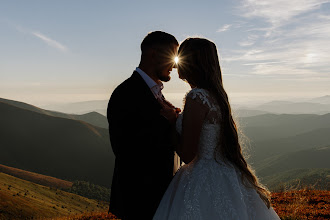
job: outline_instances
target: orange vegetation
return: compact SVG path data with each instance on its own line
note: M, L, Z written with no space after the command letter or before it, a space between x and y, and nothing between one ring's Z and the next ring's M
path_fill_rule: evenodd
M273 207L279 216L283 220L307 220L311 219L316 220L323 220L330 219L330 191L325 191L313 190L303 189L305 190L300 190L284 192L280 192L272 193L272 201ZM58 220L76 220L99 219L117 219L115 216L106 212L97 212L95 213L90 213L59 218Z
M42 185L50 187L59 188L64 188L64 189L72 187L73 183L68 181L63 180L49 176L44 175L31 172L3 165L0 164L0 172L2 172L12 176L18 177L18 178L33 182Z
M310 219L321 220L330 219L330 191L311 190L307 189L302 190L283 192L272 193L272 201L273 207L282 220L291 220L298 220Z
M57 220L88 220L111 219L118 219L116 216L110 213L108 215L108 212L95 212L91 213L87 213L79 215L74 215L58 218L55 219Z

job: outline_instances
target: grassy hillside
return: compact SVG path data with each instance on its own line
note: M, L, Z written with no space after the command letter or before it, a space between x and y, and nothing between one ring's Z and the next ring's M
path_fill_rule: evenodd
M109 201L110 197L110 188L105 187L94 184L89 182L83 181L75 181L71 182L48 176L11 167L5 166L0 164L0 172L22 179L48 187L55 188L63 190L67 192L73 193L87 198L94 199L102 201Z
M267 186L271 191L281 191L286 190L299 189L307 187L314 189L322 190L326 190L330 191L330 168L315 168L313 169L292 169L285 171L273 174L266 175L265 177L261 178L261 182Z
M114 156L111 149L109 138L108 130L94 126L85 122L63 118L55 117L16 107L12 105L0 102L0 144L1 148L0 163L5 165L22 169L67 180L82 180L105 186L110 186L111 182L114 162Z
M309 149L307 150L303 150L285 154L278 155L265 159L258 163L258 166L255 167L260 175L265 176L270 174L274 174L285 171L295 169L321 168L330 168L330 146L326 147Z
M104 211L108 209L108 204L94 200L89 199L73 194L48 187L43 186L2 173L0 173L0 219L17 219L54 218L64 216L96 211Z
M304 190L298 190L288 191L282 192L272 193L272 206L281 219L286 220L293 220L312 219L325 220L330 218L329 210L330 208L330 191L325 191L302 189ZM92 213L87 213L73 216L58 218L55 220L76 220L99 219L116 219L114 215L103 212L96 212ZM139 217L143 220L143 215Z
M103 115L94 111L95 112L91 112L80 115L74 114L67 114L59 112L46 110L26 103L0 98L0 102L1 102L12 105L16 107L17 107L28 110L43 114L50 116L78 120L84 121L93 125L103 128L108 128L108 125L107 118Z
M49 176L39 174L11 167L6 166L0 164L0 172L16 177L22 179L35 183L45 186L56 188L63 188L61 189L67 188L71 188L73 184L72 182L67 181L56 178Z
M328 158L330 158L330 114L320 115L292 115L284 114L280 115L270 114L265 114L252 117L240 118L239 123L240 127L248 139L246 148L249 156L248 161L256 171L257 175L261 178L263 183L271 189L279 188L278 186L291 188L312 185L319 189L328 189L326 176L330 174L323 169L330 169L330 162Z
M263 141L256 141L252 140L251 142L251 153L250 151L251 156L250 160L258 166L258 163L266 159L273 157L277 155L281 155L291 153L296 151L312 149L312 148L330 146L330 128L321 128L319 129L285 138L271 139Z

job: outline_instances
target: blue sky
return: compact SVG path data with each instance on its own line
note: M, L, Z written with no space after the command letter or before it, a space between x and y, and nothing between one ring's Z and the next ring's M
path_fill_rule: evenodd
M140 42L149 31L161 30L171 33L180 41L191 36L205 37L215 42L218 48L225 86L230 98L235 102L253 100L298 98L330 95L330 0L268 0L168 1L124 1L107 0L89 1L79 0L63 1L59 0L53 1L31 0L27 1L7 0L0 0L0 97L18 100L38 105L71 102L108 99L114 87L132 74L140 59ZM165 92L171 101L180 100L189 87L178 79L176 71L172 71L172 81L165 84Z

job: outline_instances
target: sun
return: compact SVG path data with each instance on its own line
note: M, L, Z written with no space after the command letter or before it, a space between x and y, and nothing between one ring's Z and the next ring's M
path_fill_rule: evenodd
M178 65L179 60L180 59L176 56L174 59L176 65L177 63Z

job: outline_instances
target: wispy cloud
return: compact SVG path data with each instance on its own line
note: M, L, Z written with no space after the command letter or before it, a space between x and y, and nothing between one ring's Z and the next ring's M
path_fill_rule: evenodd
M247 46L251 46L256 42L259 37L259 36L255 34L252 34L250 35L244 40L240 42L239 43L240 46L245 47Z
M232 25L230 24L225 24L225 25L216 31L217 32L224 32L229 30Z
M285 0L243 0L241 9L243 13L242 15L249 18L254 17L264 18L273 25L279 26L284 22L288 21L294 17L313 10L320 8L321 5L330 2L330 0L289 0L291 1Z
M69 50L66 46L61 43L38 31L33 31L26 28L24 28L18 25L16 25L10 22L7 22L9 25L13 27L18 31L24 34L28 34L33 36L39 39L43 42L52 47L58 50L63 52L67 52Z
M293 0L289 1L285 0L242 0L239 16L245 18L248 23L248 28L242 27L241 31L248 34L242 36L238 44L241 49L231 50L231 53L224 60L228 62L234 62L238 61L245 69L248 74L269 77L274 77L281 76L277 79L312 79L316 80L329 79L330 65L329 67L330 47L330 17L322 9L322 5L326 3L330 3L330 0Z
M68 51L68 48L62 44L50 38L39 32L31 32L31 34L42 40L44 42L50 46L64 52Z

